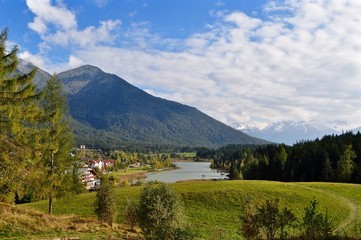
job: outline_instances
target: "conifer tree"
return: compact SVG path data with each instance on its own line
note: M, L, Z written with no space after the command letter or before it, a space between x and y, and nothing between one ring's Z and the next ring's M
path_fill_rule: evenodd
M41 106L45 113L43 122L42 123L42 158L43 180L44 180L42 189L45 189L48 195L49 203L48 212L52 213L53 196L69 190L67 184L66 178L71 178L73 173L72 168L75 164L76 159L70 156L70 153L74 145L74 137L70 127L70 118L67 109L66 97L63 91L61 82L53 76L47 83L44 89L44 97L42 101Z
M350 182L355 166L354 160L357 156L354 150L353 149L351 144L344 147L344 151L340 159L337 163L337 170L338 180L341 182Z
M20 197L26 192L26 186L29 182L28 180L39 156L37 151L38 147L39 133L36 126L41 113L39 106L39 99L40 95L37 91L36 87L33 82L35 74L35 69L27 74L19 74L16 70L18 63L17 55L18 49L15 45L9 52L6 48L7 38L7 29L0 32L0 201L13 203L16 195Z
M96 197L96 199L94 203L94 211L100 221L107 223L108 223L111 227L113 223L117 213L116 210L116 205L114 193L112 186L112 184L110 183L108 178L104 177L101 178L101 183L100 187L97 192Z

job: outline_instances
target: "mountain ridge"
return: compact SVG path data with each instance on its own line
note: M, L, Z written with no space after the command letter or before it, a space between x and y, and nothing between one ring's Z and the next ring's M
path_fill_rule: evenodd
M343 121L339 121L339 120L323 122L314 120L312 121L294 121L289 120L285 121L274 122L269 124L262 128L257 128L254 124L247 122L244 123L240 122L233 123L231 126L249 135L277 143L284 143L289 145L293 145L297 142L307 140L314 140L317 138L321 138L326 135L339 134L346 131L351 131L356 132L361 130L361 127L356 128L351 125L353 124Z
M71 118L75 119L73 122L78 144L84 144L91 147L112 148L120 148L125 145L133 144L148 145L207 147L217 147L232 144L264 144L268 142L245 134L228 126L190 106L153 96L114 74L106 73L96 66L84 65L77 68L68 70L55 75L63 84L67 96ZM36 74L35 81L41 89L52 75L44 74L40 75ZM38 68L38 72L46 72ZM29 69L28 65L22 69Z

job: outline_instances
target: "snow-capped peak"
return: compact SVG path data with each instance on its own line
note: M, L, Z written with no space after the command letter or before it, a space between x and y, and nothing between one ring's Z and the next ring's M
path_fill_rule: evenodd
M310 121L282 121L270 123L266 127L262 128L257 128L256 125L248 122L246 123L235 123L231 126L242 131L247 134L273 142L284 143L291 145L298 141L307 140L313 140L317 138L321 138L325 135L336 134L341 134L342 132L349 131L356 129L356 125L345 121L340 121L340 120L324 122L316 120Z

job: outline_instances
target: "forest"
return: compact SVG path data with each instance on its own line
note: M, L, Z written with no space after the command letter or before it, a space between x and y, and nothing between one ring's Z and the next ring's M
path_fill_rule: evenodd
M288 146L283 144L272 144L261 146L230 145L217 149L212 149L202 148L197 150L197 157L203 159L212 159L212 167L222 169L229 170L231 179L243 179L266 180L280 181L325 182L336 182L361 183L361 133L346 132L340 135L329 135L322 138L311 141L300 141L292 146Z

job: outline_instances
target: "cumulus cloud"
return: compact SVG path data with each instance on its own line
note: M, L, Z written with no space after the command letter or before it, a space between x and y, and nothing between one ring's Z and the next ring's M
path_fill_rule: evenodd
M310 120L314 119L326 121L336 119L361 123L361 87L360 83L361 73L361 14L361 2L357 0L330 1L324 0L302 1L286 0L284 1L269 1L263 10L267 17L262 19L239 12L223 12L213 24L209 24L207 31L190 36L186 39L165 39L149 30L146 25L137 26L132 30L122 34L122 46L101 45L102 39L96 39L90 43L83 42L71 33L72 39L81 47L72 52L75 62L84 62L96 65L108 72L116 73L123 78L155 95L196 107L206 113L226 123L237 121L251 121L263 126L265 122L285 120ZM115 29L121 22L109 22L108 27L103 26L106 33ZM93 27L88 30L90 36L101 29L102 25L97 28ZM57 43L62 44L70 40L65 38ZM54 39L63 39L54 35ZM81 31L86 34L87 28Z
M76 15L68 9L59 0L57 5L52 4L51 0L27 0L26 3L31 12L33 12L35 16L33 21L28 24L29 28L38 33L43 40L40 46L44 53L45 52L51 50L53 45L59 45L63 47L73 47L77 45L82 47L87 46L93 46L98 44L111 43L115 40L117 36L116 31L121 24L121 20L118 19L114 20L110 20L100 21L98 27L94 26L89 26L84 29L78 29ZM98 4L105 4L107 1L97 1Z
M51 0L26 0L26 3L29 8L35 15L34 21L29 23L28 27L40 34L44 34L48 31L47 24L52 24L59 28L63 30L67 30L76 28L76 22L75 15L64 6L60 5L56 6L51 5Z
M45 68L46 65L45 62L44 58L41 56L32 54L28 51L24 51L19 53L18 57L29 62L30 62L36 66L40 68Z

